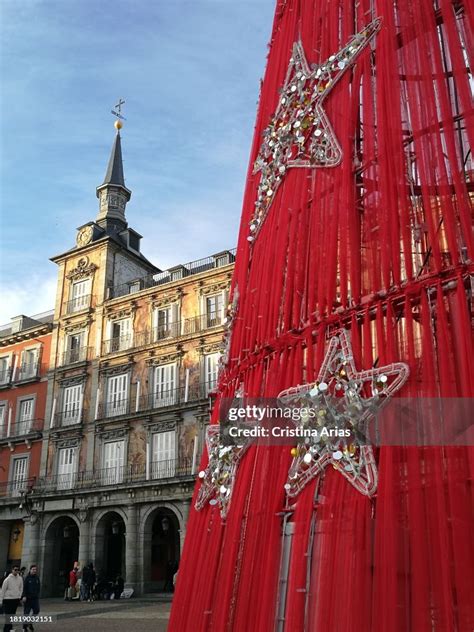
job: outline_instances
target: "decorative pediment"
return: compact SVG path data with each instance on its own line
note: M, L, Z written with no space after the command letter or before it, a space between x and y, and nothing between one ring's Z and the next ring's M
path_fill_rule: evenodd
M82 331L88 328L91 322L91 318L87 318L82 320L78 322L65 322L63 329L66 334L71 334Z
M146 362L149 366L153 366L175 362L179 361L184 354L184 352L181 348L176 351L164 354L157 356L153 356L146 360Z
M133 301L129 304L125 305L121 307L111 307L107 308L105 312L106 316L109 320L117 320L127 318L133 316L137 308L136 302Z
M58 379L58 382L61 388L65 388L83 383L84 383L87 378L87 373L83 371L83 373L69 377L61 378Z
M203 354L208 354L220 352L222 351L222 341L220 338L219 340L213 343L207 344L203 344L199 347L199 351Z
M110 430L110 429L106 430L102 426L98 431L100 438L103 442L111 440L126 438L128 431L128 429L123 427Z
M154 433L170 431L176 430L177 426L176 422L174 421L162 421L164 422L157 423L150 425L148 429L150 433Z
M115 365L110 366L108 362L101 365L99 371L102 375L109 376L122 374L130 371L133 363L129 362L125 364Z
M200 294L205 295L214 294L225 290L229 290L229 280L222 280L222 281L208 285L203 285L200 289Z
M70 280L78 280L90 277L94 274L98 266L89 262L88 256L83 256L77 261L77 265L70 272L66 274L66 278Z
M157 309L168 306L177 302L180 301L182 294L181 292L175 292L159 296L155 298L151 301L151 309Z
M81 444L82 435L78 434L75 436L70 436L66 437L61 433L55 432L50 435L50 437L55 444L57 449L66 448L77 447Z

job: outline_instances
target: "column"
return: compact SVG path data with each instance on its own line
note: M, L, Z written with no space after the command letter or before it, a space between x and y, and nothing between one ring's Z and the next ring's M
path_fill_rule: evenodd
M28 572L31 564L39 564L39 541L40 527L38 513L32 513L32 515L23 518L24 524L24 533L22 551L21 565L26 567Z
M127 510L126 540L125 544L126 546L125 559L126 563L125 576L126 587L134 588L134 590L137 590L137 557L138 553L137 538L137 505L128 505Z
M180 509L181 509L182 521L179 526L180 528L180 558L183 551L184 542L186 533L186 528L190 510L191 502L190 500L183 500Z
M90 519L87 515L86 511L82 510L79 513L80 524L79 533L79 545L78 560L81 570L87 564L91 561L90 552Z

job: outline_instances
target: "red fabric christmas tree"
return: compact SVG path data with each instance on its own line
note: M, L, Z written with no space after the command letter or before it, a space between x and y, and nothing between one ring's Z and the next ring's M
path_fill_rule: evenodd
M219 398L232 396L240 389L248 396L276 397L282 390L316 380L331 338L343 329L350 332L355 366L360 370L402 362L408 364L410 376L397 395L407 398L470 398L474 390L474 360L471 318L473 261L472 204L474 181L470 165L474 128L470 75L473 59L474 8L472 2L445 0L280 0L277 4L267 68L261 96L244 202L233 286L235 308L227 363L220 380ZM292 458L289 447L253 445L240 455L230 504L224 522L217 504L191 511L169 628L170 632L304 632L471 631L474 627L474 486L474 449L466 445L383 447L375 451L379 485L372 499L358 491L336 468L327 467L292 498L290 513L285 487ZM289 553L287 572L281 558L285 545ZM213 422L218 423L218 401L214 409Z

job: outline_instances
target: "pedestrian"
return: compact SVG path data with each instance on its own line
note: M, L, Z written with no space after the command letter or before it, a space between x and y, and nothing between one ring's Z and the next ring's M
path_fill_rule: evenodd
M90 570L88 565L85 565L82 572L80 590L80 600L85 602L88 598L88 582L89 570Z
M120 573L116 578L113 587L114 599L120 599L122 593L124 588L124 580Z
M20 576L24 579L26 571L26 567L21 567L20 572Z
M29 574L24 578L23 587L22 600L24 607L24 615L28 616L32 613L34 615L38 615L40 611L39 597L41 585L37 572L37 567L34 563L30 568ZM34 630L33 624L23 624L23 630Z
M69 576L69 583L68 596L68 600L73 600L71 599L75 598L77 579L77 568L76 566L70 571Z
M3 607L4 615L15 615L23 592L23 579L19 573L20 569L18 565L13 566L11 574L5 579L0 590L0 603ZM3 630L3 632L10 632L13 627L11 623L5 623Z
M92 561L88 566L88 569L86 575L86 579L85 581L83 577L83 582L86 581L86 588L85 590L86 598L92 603L94 592L94 586L96 582L96 575ZM85 571L87 569L84 569L84 573Z

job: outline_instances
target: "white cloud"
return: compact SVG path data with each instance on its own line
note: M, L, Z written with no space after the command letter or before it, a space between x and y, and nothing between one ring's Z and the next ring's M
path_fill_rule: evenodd
M8 324L11 318L22 314L30 316L46 311L54 309L57 279L55 274L45 277L31 274L24 284L20 285L12 280L9 284L4 283L1 289L0 316L0 325Z

